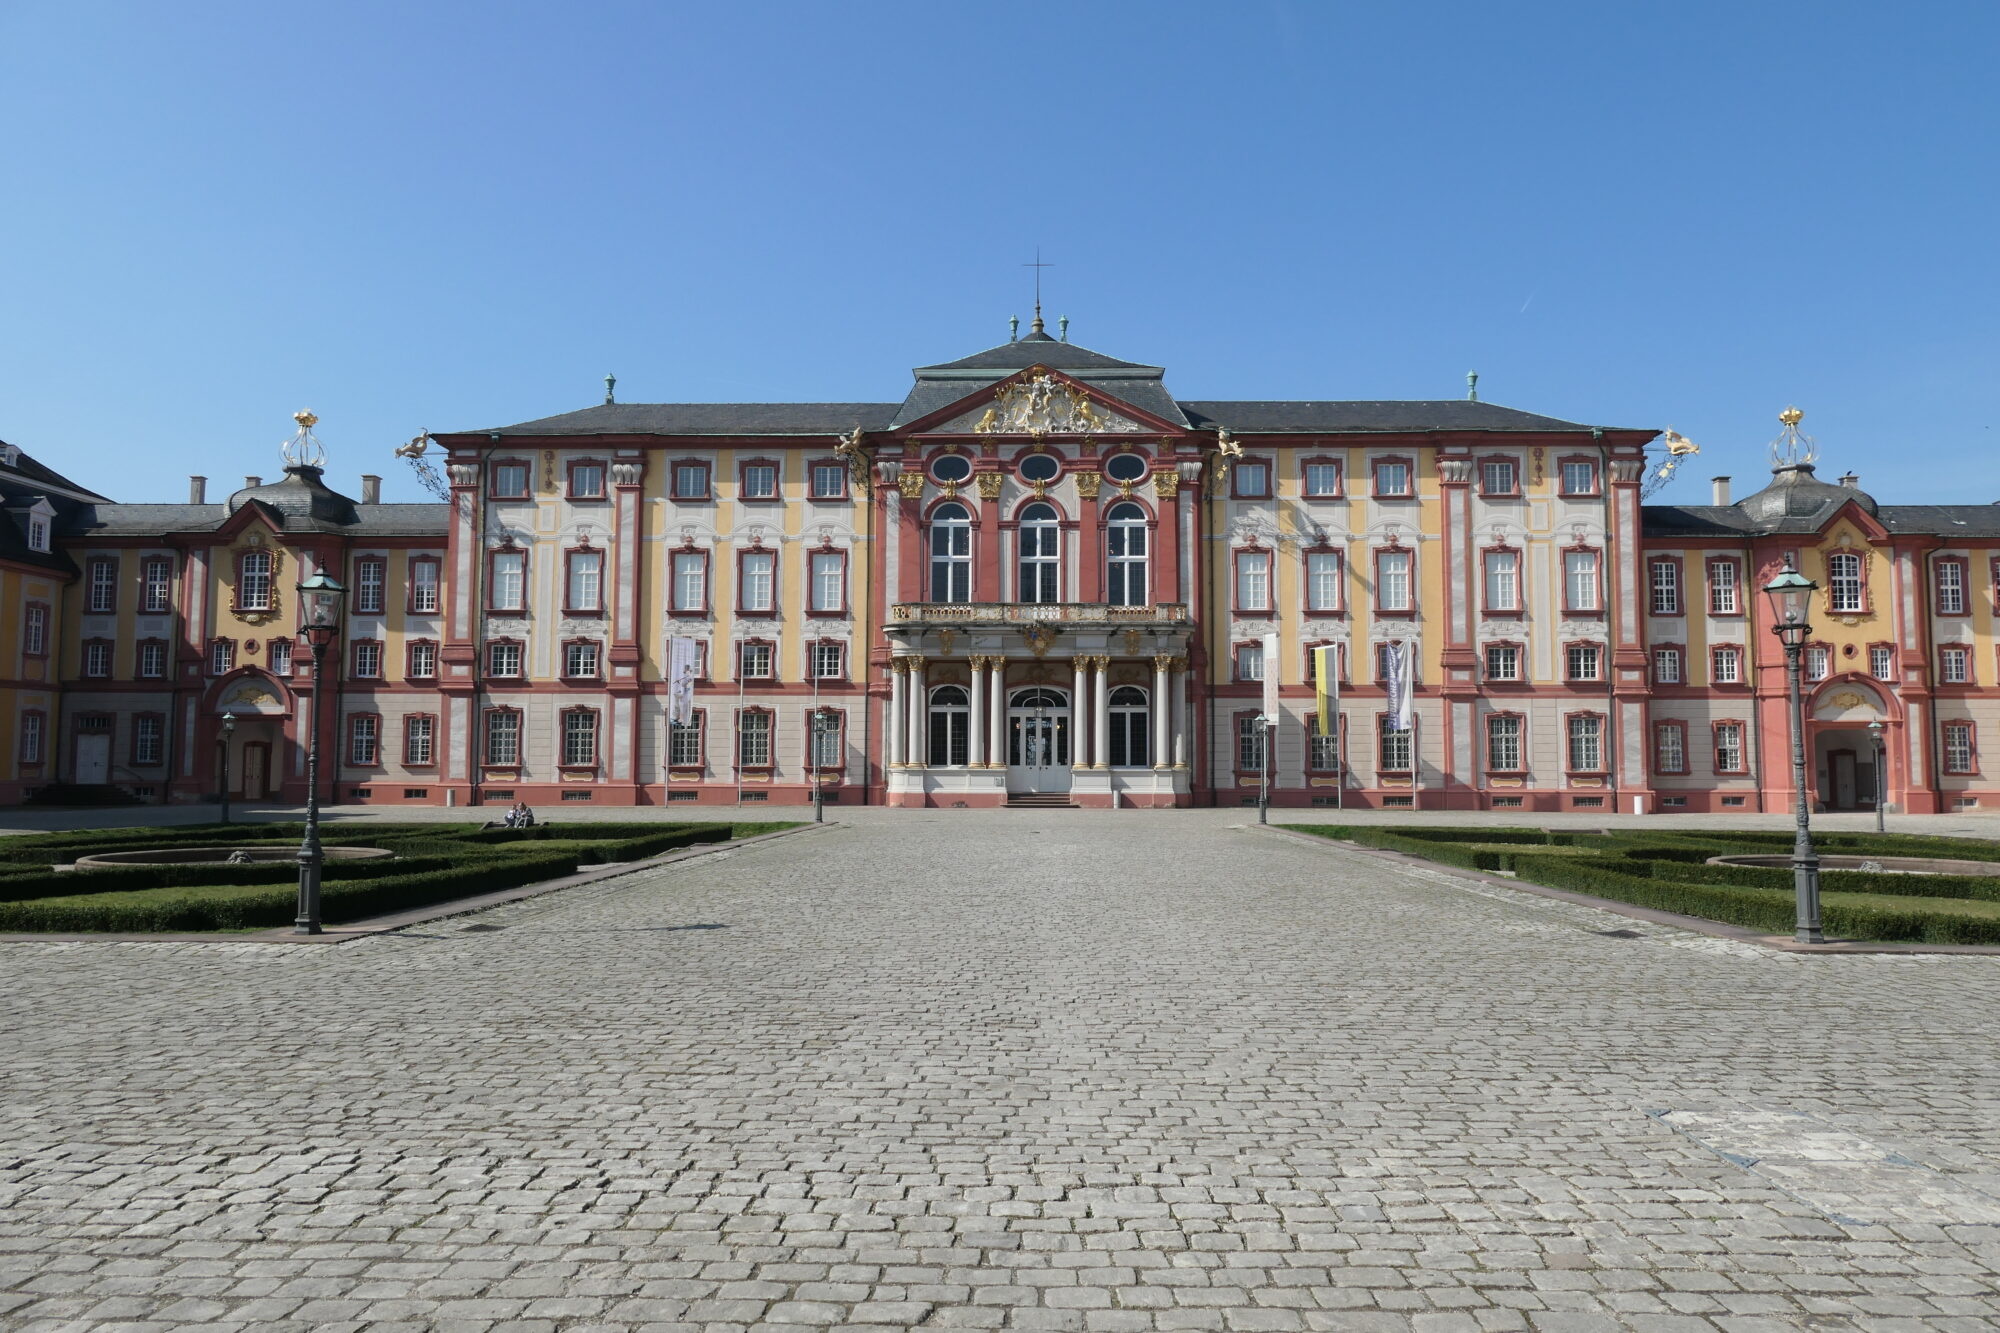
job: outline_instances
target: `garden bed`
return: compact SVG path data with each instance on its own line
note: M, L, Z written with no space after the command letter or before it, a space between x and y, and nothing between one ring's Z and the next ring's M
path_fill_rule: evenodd
M1481 871L1508 873L1535 884L1777 934L1790 934L1794 926L1793 874L1788 866L1708 865L1713 856L1789 851L1791 834L1763 832L1654 832L1637 829L1596 834L1525 829L1296 825L1298 831ZM1822 923L1827 935L1857 940L2000 945L2000 842L1920 836L1841 833L1815 838L1818 850L1862 857L1940 857L1968 863L1993 863L1993 874L1916 874L1861 870L1825 870L1821 876Z
M239 824L103 830L10 838L0 845L0 932L122 933L232 931L288 925L296 915L297 866L282 861L247 865L179 864L60 871L55 868L92 853L183 847L297 847L303 825ZM493 830L470 824L354 825L322 825L322 837L345 846L385 849L392 857L328 862L322 871L322 919L331 924L405 911L568 876L586 865L647 859L681 847L745 837L789 827L785 822L730 823L567 823L522 830Z

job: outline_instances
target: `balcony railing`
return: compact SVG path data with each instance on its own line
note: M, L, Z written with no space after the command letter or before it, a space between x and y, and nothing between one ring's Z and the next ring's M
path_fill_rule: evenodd
M1177 603L1132 606L1097 603L1030 604L1026 603L908 603L891 605L890 622L1028 623L1048 622L1183 623L1188 620L1187 604Z

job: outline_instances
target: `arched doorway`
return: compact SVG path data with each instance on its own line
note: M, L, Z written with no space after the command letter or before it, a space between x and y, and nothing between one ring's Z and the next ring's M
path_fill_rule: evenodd
M1811 702L1809 727L1811 772L1809 784L1820 808L1827 811L1874 810L1878 783L1876 736L1868 724L1883 721L1891 734L1884 738L1892 746L1901 730L1899 719L1890 714L1882 691L1874 681L1849 673L1819 686ZM1891 803L1897 800L1889 774L1881 774L1882 787Z
M1010 794L1068 793L1071 788L1071 712L1067 693L1051 687L1035 686L1015 691L1008 702L1008 789Z

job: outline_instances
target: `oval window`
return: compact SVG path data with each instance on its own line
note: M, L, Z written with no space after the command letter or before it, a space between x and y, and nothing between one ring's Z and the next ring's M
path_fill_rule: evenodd
M1059 475L1061 468L1060 462L1052 454L1029 454L1018 466L1018 473L1023 480L1030 483L1045 483L1053 480Z
M1140 481L1147 473L1147 462L1143 455L1130 452L1121 452L1110 456L1105 461L1103 470L1106 476L1119 483L1130 483Z
M939 483L957 483L965 481L971 474L972 469L970 461L962 456L954 454L945 454L932 461L931 474Z

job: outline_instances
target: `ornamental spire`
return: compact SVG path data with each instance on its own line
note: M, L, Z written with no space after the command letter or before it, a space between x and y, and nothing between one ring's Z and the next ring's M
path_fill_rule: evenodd
M288 469L296 467L323 468L326 452L312 431L319 419L309 408L292 414L298 428L295 434L282 445L281 452Z
M1803 418L1803 412L1794 406L1789 406L1778 415L1783 428L1770 447L1773 470L1789 468L1810 468L1819 455L1813 438L1799 431L1799 423Z

